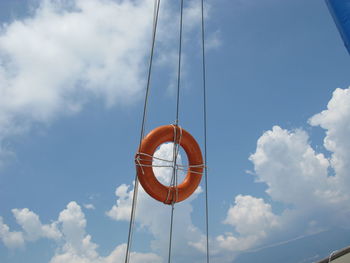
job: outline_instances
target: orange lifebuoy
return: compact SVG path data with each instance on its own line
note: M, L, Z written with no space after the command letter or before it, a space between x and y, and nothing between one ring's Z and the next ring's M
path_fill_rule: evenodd
M165 125L152 130L142 141L138 152L135 159L138 179L145 191L153 198L166 204L170 204L183 201L189 197L197 188L201 180L204 165L201 151L199 145L190 133L176 125ZM166 186L159 182L155 176L152 168L153 154L160 145L166 142L174 142L174 141L182 147L186 153L188 158L188 171L186 176L182 183L176 186Z

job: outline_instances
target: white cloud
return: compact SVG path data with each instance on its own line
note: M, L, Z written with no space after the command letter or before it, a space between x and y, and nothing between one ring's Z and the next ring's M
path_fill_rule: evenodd
M258 181L266 183L268 187L267 192L274 200L289 204L294 204L300 206L307 205L312 201L313 203L322 202L330 202L332 198L338 198L336 191L332 186L334 178L328 177L329 162L323 154L317 153L313 150L308 141L309 139L307 133L302 130L298 130L291 132L283 129L276 125L272 130L264 133L258 140L256 152L250 158L254 165Z
M2 59L0 66L0 77L1 81L0 92L0 116L1 124L14 125L17 119L40 121L48 121L58 113L69 113L78 111L91 95L105 99L107 104L124 103L136 100L143 87L143 60L148 49L149 32L149 27L151 22L152 4L148 1L124 1L120 2L91 0L87 1L77 0L69 2L75 8L68 8L66 1L43 1L32 17L16 21L8 25L3 25L2 32L0 36L0 55Z
M234 226L237 232L241 235L251 235L260 237L264 237L269 229L273 228L278 226L278 217L272 213L271 205L264 202L264 200L247 195L248 196L238 195L235 199L235 205L230 207L228 211L226 219L225 218L224 223Z
M123 184L116 188L115 194L117 198L116 203L116 205L113 205L111 209L105 213L109 216L109 217L115 220L126 220L130 219L131 209L131 203L133 191L129 191L129 185Z
M333 176L329 176L329 168L335 168L332 161L331 162L322 154L315 152L309 143L306 131L298 130L291 132L276 126L271 130L264 133L258 141L256 152L250 158L254 165L258 181L266 183L268 187L266 191L274 201L278 201L288 205L293 205L293 208L285 211L286 220L298 215L320 224L329 224L328 219L335 224L340 223L344 224L348 215L348 209L344 209L349 199L349 194L344 188L343 181L340 180L342 175L337 173ZM317 218L320 212L326 213L324 217ZM332 211L339 211L333 214ZM345 163L350 162L346 159Z
M247 196L239 195L235 197L235 204L229 208L226 218L223 223L233 226L235 232L227 232L210 239L210 254L214 262L232 262L239 253L247 250L262 244L271 232L275 231L280 229L280 217L274 214L270 204L265 203L263 199L256 198L248 195ZM204 253L206 248L206 240L204 236L197 242L189 244Z
M24 240L23 233L21 232L14 232L10 231L9 227L3 222L3 218L1 216L0 219L0 240L3 242L6 247L14 249L13 248L23 247L24 245Z
M16 21L4 27L4 32L0 38L0 45L2 57L7 59L2 63L1 72L2 81L1 90L1 112L9 115L16 114L29 115L36 120L44 120L50 117L58 111L78 111L87 94L91 93L106 98L108 104L130 100L142 89L141 83L142 63L147 50L144 43L148 38L147 30L151 21L150 17L152 5L148 1L120 2L88 0L82 1L73 1L75 8L68 11L62 2L44 1L36 12L34 17L20 21Z
M314 126L319 126L326 130L326 136L324 140L324 145L326 149L332 153L331 159L330 159L332 167L336 174L337 187L349 198L350 176L349 177L350 165L350 142L349 138L350 130L350 88L346 89L338 89L333 92L333 95L327 106L327 110L322 111L321 113L317 114L310 119L310 124Z
M321 153L317 153L310 144L308 134L302 130L289 131L276 126L262 135L257 142L256 152L249 157L253 163L257 180L267 185L267 193L273 201L280 202L288 207L279 215L279 221L282 229L288 229L288 231L270 234L271 240L277 237L284 238L289 238L326 229L337 226L350 227L348 219L350 215L349 203L350 197L348 190L350 186L349 172L350 164L350 144L348 138L350 130L350 89L336 89L328 104L327 109L309 119L309 123L313 126L320 126L327 131L324 141L324 147L331 152L331 157L327 158Z
M59 240L62 235L58 228L57 221L50 224L42 224L40 220L38 215L26 208L22 209L11 209L17 223L22 227L23 231L10 231L10 228L3 221L2 217L0 217L0 239L4 244L6 246L10 248L23 247L26 241L35 241L41 238L45 238L55 240Z
M63 251L68 254L73 254L79 256L91 258L95 258L98 256L96 251L97 245L91 242L91 236L85 234L86 221L85 216L82 211L80 206L75 202L70 202L67 206L67 208L60 213L58 220L62 226L62 232L65 243Z
M163 262L161 258L157 255L153 253L141 253L131 252L130 257L130 262L141 263L159 263ZM104 259L104 263L123 263L125 260L126 244L123 244L119 246L115 248L115 249L109 256Z
M153 7L152 1L139 0L135 1L89 0L75 0L65 1L43 0L31 16L5 24L1 25L0 36L0 154L2 163L11 152L3 142L4 138L22 133L28 130L33 122L42 123L48 123L62 115L73 114L80 111L84 105L93 99L103 100L108 107L117 104L129 104L135 102L141 97L144 86L145 68L145 59L148 58Z
M12 212L17 222L23 229L25 233L25 239L27 240L34 241L42 237L56 240L60 238L61 234L57 228L57 222L53 222L52 224L48 225L43 225L40 220L38 215L26 208L23 209L12 209Z
M124 262L125 252L126 246L123 244L116 247L108 256L104 257L100 256L97 251L98 245L93 242L91 236L87 234L85 229L87 222L80 206L75 202L70 202L64 210L60 213L58 221L61 223L64 243L58 250L49 263L120 263ZM161 263L160 257L153 253L141 253L131 252L131 258L132 262L141 263L141 262L150 263Z
M93 210L95 209L95 206L92 204L85 204L83 205L86 209Z
M39 216L26 208L22 209L14 209L12 210L17 222L25 232L20 232L10 231L9 227L4 223L2 217L0 217L0 239L6 247L13 249L23 247L26 241L35 241L41 238L48 238L57 241L57 248L55 253L49 263L122 263L124 260L126 245L124 244L119 245L106 257L100 256L97 251L98 245L92 241L92 237L86 233L86 228L87 222L84 214L81 208L76 202L72 201L67 206L59 215L58 220L49 225L43 225L40 221ZM143 262L148 263L161 263L161 258L157 255L153 253L145 253L131 252L131 258L132 262L139 263Z

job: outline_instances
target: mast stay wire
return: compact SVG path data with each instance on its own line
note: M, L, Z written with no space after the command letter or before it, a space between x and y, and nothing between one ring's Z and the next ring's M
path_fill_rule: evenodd
M149 62L146 91L144 103L142 120L139 147L140 150L142 140L144 136L148 100L150 89L151 75L153 62L154 50L156 36L158 20L159 14L160 0L155 0L154 4L153 19L152 40L150 56ZM130 254L135 217L136 208L138 192L139 184L137 173L136 173L134 181L134 189L132 203L131 213L130 218L128 235L128 239L125 257L125 263L128 263L130 259Z
M203 100L203 119L204 141L204 159L205 167L204 165L205 189L205 214L206 236L206 262L209 263L210 261L209 246L209 218L208 195L208 180L207 157L207 109L206 78L206 68L205 45L205 35L204 12L204 0L201 0L201 27L202 61L202 66ZM181 70L182 39L183 21L183 0L181 0L180 19L179 51L178 58L178 67L177 90L177 96L176 115L175 126L178 126L179 120L179 112L180 92ZM179 149L179 145L177 139L177 128L174 131L173 162L173 175L171 180L172 184L171 186L175 187L178 185L177 166L176 162ZM173 201L171 205L171 218L170 227L169 244L168 263L172 262L171 261L172 235L173 231L174 207L175 202ZM177 193L177 187L176 189L176 195Z
M175 187L176 192L175 193L175 198L172 198L171 210L170 225L169 242L168 259L168 263L171 263L171 253L172 245L173 227L174 215L175 203L177 200L178 195L178 191L177 184L178 186L177 166L176 161L177 163L177 157L179 150L179 143L177 139L177 129L179 122L179 116L180 94L181 72L181 65L182 43L183 18L183 0L181 0L180 13L179 45L178 56L178 62L177 83L177 87L176 110L176 114L174 134L173 151L173 173L171 181L172 181L172 187Z
M208 196L208 171L207 166L208 168L207 161L207 114L206 81L206 68L205 45L205 34L204 11L204 0L201 0L201 20L202 54L202 73L203 81L202 79L203 85L203 117L204 139L204 161L205 165L204 167L205 189L205 210L206 208L205 214L206 236L206 262L209 263L209 255L210 257L209 250L209 219Z

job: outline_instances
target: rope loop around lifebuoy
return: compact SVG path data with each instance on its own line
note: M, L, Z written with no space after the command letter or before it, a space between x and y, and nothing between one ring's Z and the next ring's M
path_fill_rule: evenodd
M171 179L171 184L169 188L168 186L168 193L166 198L163 203L166 204L168 203L170 195L173 194L171 190L174 189L175 191L175 198L172 198L172 204L178 202L178 196L177 177L177 171L178 173L177 164L177 158L179 151L179 147L182 137L182 128L176 124L172 124L174 130L173 135L174 133L173 140L173 159L172 161L173 175ZM179 133L177 132L177 128L179 128Z
M176 125L164 125L153 130L142 140L140 148L135 157L135 161L138 179L146 192L155 199L166 204L173 204L187 199L196 189L200 183L205 165L203 162L202 154L199 146L193 136L184 129ZM164 185L158 181L153 172L153 167L174 167L174 160L167 160L160 158L154 156L154 153L160 145L167 142L174 142L183 148L186 153L188 160L188 166L176 164L175 169L188 171L182 183L178 185L168 186ZM164 161L168 164L162 165L154 165L152 160L159 160Z

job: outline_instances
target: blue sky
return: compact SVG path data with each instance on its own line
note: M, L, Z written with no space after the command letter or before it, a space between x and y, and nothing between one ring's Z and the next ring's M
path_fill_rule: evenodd
M0 10L0 170L0 261L10 263L25 262L77 263L84 262L123 262L134 173L134 155L138 145L152 21L153 1L70 0L66 1L2 1ZM279 0L219 0L207 3L208 165L209 169L210 247L213 262L232 262L239 253L340 226L349 228L349 180L350 156L348 138L350 123L349 57L324 1ZM175 100L178 5L172 1L162 1L146 132L175 120ZM180 111L180 124L197 138L203 146L199 0L192 0L185 3L185 29ZM151 199L141 190L133 246L133 262L165 262L170 208ZM199 191L175 208L174 262L203 262L204 208L204 193ZM165 156L170 149L166 144L158 154ZM166 177L167 170L158 172Z

